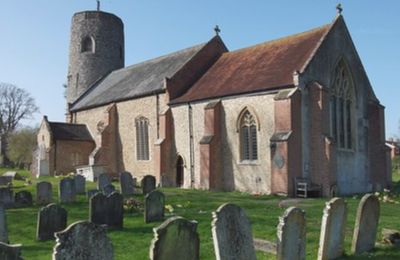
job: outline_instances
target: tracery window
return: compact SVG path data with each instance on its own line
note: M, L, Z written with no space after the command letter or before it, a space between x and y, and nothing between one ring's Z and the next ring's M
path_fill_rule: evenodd
M354 111L354 105L355 101L354 90L350 74L343 60L338 63L334 73L334 80L331 89L330 107L331 125L331 134L340 149L353 149L353 127L352 118Z
M257 140L257 125L255 117L247 110L242 114L240 121L240 140L241 160L244 161L248 160L250 161L258 159Z
M90 52L94 53L94 46L95 48L94 39L91 37L85 37L82 41L81 48L81 52Z
M141 117L135 120L136 132L136 150L137 160L149 160L149 146L148 123L148 119L144 117Z

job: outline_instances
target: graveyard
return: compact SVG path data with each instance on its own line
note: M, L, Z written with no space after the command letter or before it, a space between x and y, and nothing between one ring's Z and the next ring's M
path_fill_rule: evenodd
M164 219L149 221L145 219L144 197L139 187L135 187L135 194L124 197L123 224L119 222L105 232L112 244L115 259L149 259L149 251L154 234L153 229L159 226L166 220L175 216L180 216L188 220L197 220L197 231L200 242L199 254L201 259L215 259L212 225L213 213L222 205L226 203L232 203L238 206L243 210L250 220L252 237L254 238L276 242L279 219L289 207L293 206L304 210L306 222L306 245L305 249L306 259L317 259L319 247L321 225L325 204L330 198L321 198L299 199L234 192L214 192L188 189L166 188L157 189L164 194L165 206ZM28 191L32 193L33 204L17 208L6 208L8 236L10 244L22 244L22 258L27 259L51 259L56 241L50 240L38 241L37 236L37 218L39 209L45 206L36 204L36 182L45 181L52 183L52 196L51 201L65 209L67 213L67 226L75 222L86 220L99 221L92 217L89 208L89 200L86 194L76 194L73 202L59 203L58 185L62 178L47 177L38 179L31 179L29 173L21 170L17 172L31 180L13 180L14 193L21 191ZM394 174L394 193L388 194L376 194L380 201L380 216L375 249L357 256L351 255L351 246L357 210L362 195L343 198L347 204L347 219L345 223L344 238L345 259L400 259L400 249L383 243L381 232L383 228L400 230L400 223L398 219L400 212L400 199L398 195L400 190L400 174ZM276 259L276 255L256 250L256 259ZM92 182L86 182L86 190L97 189L97 184ZM106 204L106 197L100 194L94 195ZM118 182L112 182L117 191L121 189ZM219 210L218 216L225 214ZM10 170L1 169L0 173ZM65 220L61 219L60 224ZM147 218L151 217L150 213Z

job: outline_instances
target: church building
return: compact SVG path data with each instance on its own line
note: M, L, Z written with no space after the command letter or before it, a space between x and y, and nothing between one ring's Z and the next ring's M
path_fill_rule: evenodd
M75 14L72 19L67 90L67 111L66 122L52 122L44 117L39 130L34 172L37 176L67 174L74 171L91 179L104 172L113 177L126 170L139 180L146 175L154 175L160 186L257 193L294 195L296 180L301 179L320 187L321 196L342 195L380 190L391 185L389 150L385 147L384 107L376 97L342 16L339 12L333 22L308 31L233 51L229 51L218 34L207 42L140 63L125 67L124 56L124 25L120 18L112 14L100 11L83 11Z

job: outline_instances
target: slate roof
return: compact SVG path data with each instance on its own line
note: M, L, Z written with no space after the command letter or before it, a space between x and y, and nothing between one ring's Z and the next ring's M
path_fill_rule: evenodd
M73 104L69 111L75 111L103 105L118 101L126 100L164 91L164 80L166 77L170 78L206 44L201 44L186 49L153 59L112 72L102 80L96 83Z
M86 126L87 125L79 124L62 123L58 122L48 122L50 129L54 139L57 140L64 140L85 141L93 141L93 139L90 134Z
M224 53L212 67L183 95L171 101L171 103L181 103L212 98L267 90L285 88L294 85L293 80L293 72L302 70L332 26L332 24L330 24L302 33L293 35L276 40L267 42L246 48Z

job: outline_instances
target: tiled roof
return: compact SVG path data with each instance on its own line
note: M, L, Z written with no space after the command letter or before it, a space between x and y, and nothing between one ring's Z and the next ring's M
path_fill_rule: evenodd
M224 53L214 65L184 94L176 99L172 100L172 104L232 95L273 89L277 89L293 85L293 73L302 69L318 47L320 42L328 32L331 24L306 32L267 42L250 47L230 52Z
M93 141L93 139L90 134L86 126L87 125L79 124L74 124L55 122L48 122L50 129L54 139L57 140L65 140L86 141Z

